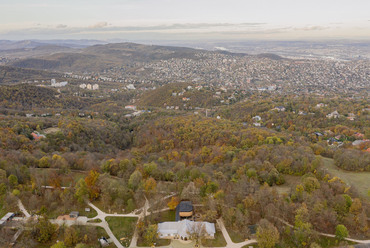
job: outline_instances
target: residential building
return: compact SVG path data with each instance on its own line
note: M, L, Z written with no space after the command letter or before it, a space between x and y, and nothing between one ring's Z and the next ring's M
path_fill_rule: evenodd
M196 232L199 233L204 232L204 237L210 239L214 238L216 231L214 223L204 222L198 222L192 221L185 219L185 220L174 222L163 222L158 224L158 228L157 230L159 238L188 240L191 239L191 234Z

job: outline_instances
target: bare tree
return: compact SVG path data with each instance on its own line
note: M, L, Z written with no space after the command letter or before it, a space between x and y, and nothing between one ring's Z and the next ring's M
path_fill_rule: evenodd
M199 246L199 241L202 241L207 235L207 233L205 223L201 222L189 222L191 223L188 227L187 235L188 234L190 238L190 239L195 241L197 246L198 244Z

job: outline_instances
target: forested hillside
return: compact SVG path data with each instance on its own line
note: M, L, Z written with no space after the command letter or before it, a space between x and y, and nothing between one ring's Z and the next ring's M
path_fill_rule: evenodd
M68 95L64 95L58 92L54 89L24 84L25 85L4 86L0 87L0 106L4 108L17 109L47 108L62 109L82 109L102 101L98 99L79 99Z
M38 81L55 78L61 78L61 74L49 72L41 70L24 69L15 67L7 66L0 66L0 84L7 84L18 83L24 81L31 81L38 80Z

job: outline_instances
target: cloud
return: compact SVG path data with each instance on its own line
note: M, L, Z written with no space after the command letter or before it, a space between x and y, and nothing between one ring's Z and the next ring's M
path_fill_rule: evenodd
M91 26L79 27L73 27L62 24L56 26L38 27L40 26L24 29L11 29L0 31L0 35L9 39L29 39L34 38L43 39L52 37L65 38L78 38L101 39L124 37L128 39L157 39L187 39L206 38L245 39L256 37L264 38L275 37L279 38L290 37L309 37L322 34L321 30L331 30L330 36L346 36L341 33L342 29L331 25L323 26L316 25L298 26L278 26L266 23L177 23L166 25L157 25L147 26L143 25L121 26L114 26L106 22L100 22ZM363 35L363 31L358 29L355 34L359 37L370 37Z
M56 26L56 28L61 29L67 28L67 25L61 24L60 24Z
M103 28L108 26L108 23L106 22L99 22L95 24L88 27L88 28L92 29L96 29Z
M295 28L296 31L315 31L328 29L328 27L324 26L306 26L308 27L303 27Z

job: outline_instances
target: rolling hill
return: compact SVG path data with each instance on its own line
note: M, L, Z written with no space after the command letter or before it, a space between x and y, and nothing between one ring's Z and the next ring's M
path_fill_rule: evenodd
M36 58L30 58L22 59L12 63L12 66L23 68L36 69L43 69L57 71L76 71L80 72L89 71L101 71L116 66L121 66L125 64L137 62L148 62L158 60L165 60L173 58L190 58L195 59L196 49L177 47L154 46L150 46L131 43L114 43L116 44L96 45L81 49L76 49L73 53L69 52L60 52L45 56L41 56Z

